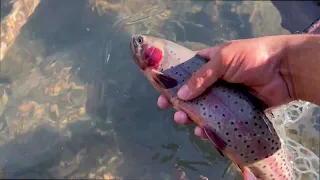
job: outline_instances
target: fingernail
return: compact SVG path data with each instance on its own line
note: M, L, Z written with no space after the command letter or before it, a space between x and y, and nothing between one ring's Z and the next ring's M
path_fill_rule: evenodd
M190 95L190 91L187 85L184 85L179 89L178 93L177 93L179 98L183 99L187 99Z

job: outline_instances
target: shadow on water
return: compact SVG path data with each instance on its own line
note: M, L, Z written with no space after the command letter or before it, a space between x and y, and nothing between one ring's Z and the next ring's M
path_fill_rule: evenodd
M314 1L271 1L276 8L277 8L280 13L282 19L281 26L286 29L291 33L296 33L294 32L300 31L301 32L317 19L320 18L320 6L319 1L318 1L312 0Z
M0 3L1 7L1 12L0 10L1 20L2 20L8 15L12 8L12 3L11 5L10 0L2 0L0 1L1 5Z

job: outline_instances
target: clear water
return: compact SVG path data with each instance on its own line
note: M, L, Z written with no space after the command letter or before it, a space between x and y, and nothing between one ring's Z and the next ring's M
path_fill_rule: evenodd
M211 179L242 179L239 173L232 168L228 169L231 161L222 156L207 142L193 135L193 126L186 127L175 124L173 120L173 110L161 111L156 105L158 94L133 63L129 47L131 35L137 33L147 33L180 42L190 41L195 47L199 43L212 46L225 40L291 33L303 30L317 17L311 8L317 8L312 1L301 6L301 2L283 2L235 1L218 2L202 1L187 1L125 0L121 1L101 0L73 0L63 1L43 0L28 22L21 30L20 35L1 63L1 76L10 78L11 83L2 83L0 87L2 95L0 126L0 172L9 178L103 178L109 173L115 176L126 178L153 179L177 179L184 172L189 179L201 179L201 175Z

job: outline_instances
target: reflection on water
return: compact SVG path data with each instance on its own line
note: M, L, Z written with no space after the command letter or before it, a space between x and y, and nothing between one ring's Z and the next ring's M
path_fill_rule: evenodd
M133 33L147 33L183 43L190 48L196 49L208 45L215 45L226 40L266 35L285 34L289 33L280 26L280 15L270 2L232 1L221 2L199 1L165 1L155 0L151 1L135 0L120 1L102 0L80 0L58 1L43 0L29 21L23 28L20 35L1 63L1 76L10 78L12 84L5 83L0 86L2 99L0 105L0 169L6 177L43 178L104 178L115 176L128 178L177 179L185 173L189 179L215 179L219 177L226 179L243 179L230 165L230 161L223 157L207 142L193 135L193 127L185 127L175 124L172 119L173 110L159 111L155 103L158 95L133 63L128 44Z

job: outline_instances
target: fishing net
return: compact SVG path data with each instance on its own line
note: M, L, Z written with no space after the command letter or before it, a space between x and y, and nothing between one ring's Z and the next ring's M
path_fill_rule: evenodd
M320 149L319 145L320 127L320 107L308 102L300 101L295 101L293 102L282 106L274 110L273 111L273 117L271 117L275 126L285 145L289 151L292 156L291 160L293 161L295 165L294 168L296 179L319 179L319 155Z

